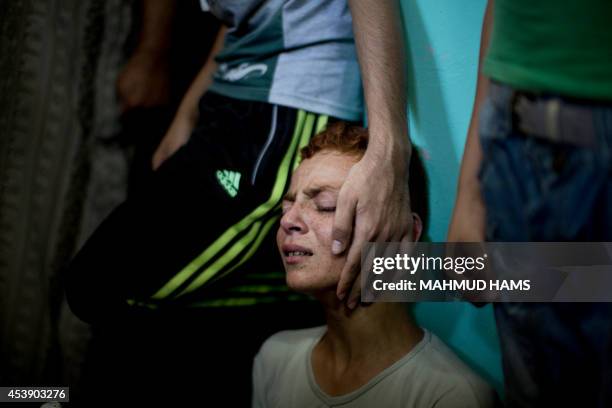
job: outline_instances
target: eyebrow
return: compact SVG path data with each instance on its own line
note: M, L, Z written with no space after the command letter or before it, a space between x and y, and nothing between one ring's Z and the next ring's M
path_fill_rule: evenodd
M283 196L282 201L291 201L291 202L295 201L295 193L291 192L288 192Z
M325 191L338 192L341 188L330 185L317 185L319 186L314 186L304 190L304 194L309 197L312 198L316 196L320 193ZM295 201L295 192L289 192L283 197L283 201Z

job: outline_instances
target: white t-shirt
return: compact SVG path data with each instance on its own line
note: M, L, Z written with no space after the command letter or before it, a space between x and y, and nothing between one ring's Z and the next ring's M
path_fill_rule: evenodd
M439 338L427 331L421 341L406 355L370 380L367 384L348 394L333 397L326 394L317 384L312 370L311 357L313 349L326 330L325 326L301 330L280 332L270 337L262 346L255 359L253 371L253 407L262 408L281 407L285 408L308 407L400 407L494 407L496 399L494 391L456 356Z

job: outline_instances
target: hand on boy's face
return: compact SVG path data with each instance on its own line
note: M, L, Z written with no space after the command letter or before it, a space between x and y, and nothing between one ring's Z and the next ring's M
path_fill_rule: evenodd
M305 292L313 292L330 289L335 291L345 258L336 256L330 252L333 223L338 194L351 168L357 161L358 157L331 151L322 151L303 161L293 175L290 188L283 202L283 214L277 236L277 242L286 271L288 286L295 290Z
M385 242L408 242L412 240L413 223L405 168L401 165L397 168L390 162L379 163L368 157L364 156L351 170L339 195L338 206L334 230L334 243L331 247L334 253L344 255L346 259L337 289L338 297L347 301L347 305L351 308L355 307L360 300L361 288L360 270L361 252L365 244L370 241Z

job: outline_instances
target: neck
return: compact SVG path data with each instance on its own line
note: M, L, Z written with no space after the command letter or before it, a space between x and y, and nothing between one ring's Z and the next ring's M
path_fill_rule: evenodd
M334 360L336 367L349 367L353 365L366 366L371 364L377 366L387 364L383 368L393 363L407 353L421 340L423 333L409 315L405 304L397 303L376 303L365 306L359 306L353 310L349 310L344 303L337 300L334 292L320 299L325 307L327 326L327 331L317 347L320 353Z

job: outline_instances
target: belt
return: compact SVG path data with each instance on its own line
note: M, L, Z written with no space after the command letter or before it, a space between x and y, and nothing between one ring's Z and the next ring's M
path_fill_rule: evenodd
M533 93L512 89L507 86L492 82L490 88L493 98L499 100L509 98L515 128L526 135L545 139L554 143L570 144L587 147L595 145L597 140L594 109L592 105L584 106L580 102L559 96Z
M555 143L562 143L583 146L595 146L596 138L594 122L594 115L592 109L569 103L558 97L537 98L533 99L528 95L516 92L513 99L512 109L516 126L523 133L548 140Z

